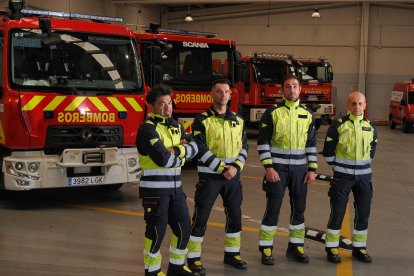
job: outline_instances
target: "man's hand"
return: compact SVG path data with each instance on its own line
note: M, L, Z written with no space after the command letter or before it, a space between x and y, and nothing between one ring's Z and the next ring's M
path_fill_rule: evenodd
M273 168L266 168L265 171L266 180L271 183L278 182L280 181L280 177L276 170Z
M234 166L230 165L225 165L224 168L223 173L222 173L225 178L229 181L237 174L237 170Z
M315 182L315 172L313 171L308 171L306 175L305 176L304 180L304 184L311 184L314 180Z

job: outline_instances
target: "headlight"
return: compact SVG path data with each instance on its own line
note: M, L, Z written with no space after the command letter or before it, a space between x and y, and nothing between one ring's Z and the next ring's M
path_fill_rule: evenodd
M39 164L37 163L31 162L33 163L29 163L28 167L28 171L32 173L33 173L37 172L39 168Z
M128 164L130 168L131 166L131 168L136 166L137 164L137 159L135 158L128 158Z
M22 170L23 166L23 163L19 162L16 162L15 167L16 170Z

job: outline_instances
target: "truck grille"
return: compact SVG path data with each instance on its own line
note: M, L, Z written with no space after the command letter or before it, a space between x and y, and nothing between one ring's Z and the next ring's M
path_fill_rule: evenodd
M50 154L55 153L59 153L67 148L85 148L103 146L112 147L110 146L121 147L123 143L123 131L122 126L50 126L48 129L46 138L45 153Z

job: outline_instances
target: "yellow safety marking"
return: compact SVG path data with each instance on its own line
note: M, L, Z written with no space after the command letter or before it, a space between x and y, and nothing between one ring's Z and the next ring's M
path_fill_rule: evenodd
M126 99L131 106L132 106L135 111L139 112L143 111L143 110L137 101L133 98L126 98Z
M54 111L59 104L67 97L65 96L56 96L44 109L44 111Z
M0 123L0 142L1 144L5 144L5 138L1 122Z
M90 111L89 107L87 107L83 110L86 112L86 111Z
M342 258L342 259L341 263L337 264L336 271L336 275L339 276L351 276L353 275L352 268L352 251L348 251L346 250L340 249L340 254ZM343 224L341 230L341 235L345 237L351 237L350 218L349 204L347 204L347 207L345 215L343 220Z
M108 99L114 106L118 111L127 111L124 106L120 103L118 99L114 97L108 97Z
M109 111L109 110L102 102L98 97L89 97L88 99L95 105L98 110L102 112L105 111Z
M21 109L24 111L30 111L34 109L45 97L46 96L35 96Z
M192 122L190 121L186 121L184 124L184 129L186 130L191 126Z
M73 111L79 107L86 98L87 97L75 97L73 101L68 105L64 111Z

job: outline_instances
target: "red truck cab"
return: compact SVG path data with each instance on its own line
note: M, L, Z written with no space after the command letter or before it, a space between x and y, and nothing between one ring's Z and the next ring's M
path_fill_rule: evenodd
M414 123L414 82L413 80L409 82L397 82L393 85L393 89L391 93L389 118L390 122L390 128L395 129L397 125L402 125L404 132L408 133L412 130Z

